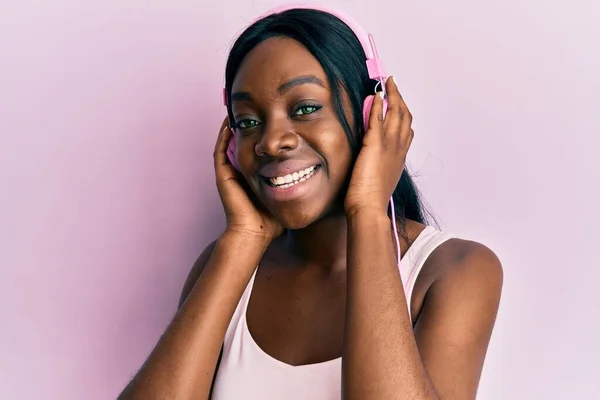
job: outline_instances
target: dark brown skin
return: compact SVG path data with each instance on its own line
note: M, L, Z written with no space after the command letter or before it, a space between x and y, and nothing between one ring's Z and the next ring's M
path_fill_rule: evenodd
M226 159L225 150L231 135L225 120L215 147L215 173L227 220L227 230L204 250L192 269L183 288L179 311L148 359L119 399L208 399L225 331L248 281L260 263L248 307L248 325L254 339L267 354L294 366L342 358L343 399L474 399L498 309L503 279L502 266L493 252L482 244L453 238L437 248L426 261L413 293L410 319L398 269L390 221L387 215L388 200L404 167L405 158L413 136L410 113L392 79L386 82L389 106L385 120L380 99L376 98L368 131L357 162L352 168L351 151L342 127L333 110L326 76L316 58L292 39L278 38L264 41L246 57L233 83L233 91L246 93L232 104L236 124L254 120L259 128L237 129L236 157L248 189ZM322 164L320 191L289 202L274 202L265 196L258 173L262 165L290 158ZM407 240L400 241L403 255L425 226L413 221L407 221ZM279 85L306 74L316 77L324 84L304 83L280 92ZM313 112L295 113L307 99L321 107Z

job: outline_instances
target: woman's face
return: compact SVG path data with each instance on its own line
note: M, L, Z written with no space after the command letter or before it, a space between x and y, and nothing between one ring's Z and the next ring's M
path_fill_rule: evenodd
M271 38L256 46L245 58L234 80L232 88L232 108L235 129L236 157L240 171L247 181L251 189L268 210L289 229L303 228L321 218L337 206L336 201L347 180L352 161L351 149L343 128L333 107L330 86L324 71L317 59L297 41L287 38ZM349 107L345 106L347 118L351 115Z

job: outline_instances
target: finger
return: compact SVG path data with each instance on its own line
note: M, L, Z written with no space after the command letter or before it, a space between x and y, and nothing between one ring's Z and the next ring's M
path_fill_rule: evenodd
M369 128L365 135L365 136L369 135L370 136L374 134L377 135L381 135L383 128L384 117L383 116L383 97L382 99L383 92L379 92L374 98L372 105L371 111L369 117Z
M393 108L392 115L397 115L400 117L398 126L395 126L396 132L398 132L402 145L409 146L414 135L414 131L412 131L412 125L413 117L404 100L396 82L393 76L386 83L386 88L388 91L388 102L393 103Z
M401 128L401 124L403 117L403 112L402 105L403 101L393 77L391 77L386 80L386 90L388 106L384 124L385 128L385 135L395 135L399 136Z
M410 148L411 145L414 138L414 130L411 128L406 140L402 145L406 148Z
M219 134L215 143L214 152L215 154L217 151L217 149L220 145L220 141L222 138L223 129L228 128L228 117L225 117L223 121L222 122L219 132Z
M401 142L405 147L409 146L414 136L414 132L412 128L412 119L413 121L412 115L404 103L403 112L403 116L400 129L401 135Z
M221 125L221 129L216 141L213 153L214 165L216 170L221 166L229 163L226 152L231 139L232 133L228 125L228 120L226 117Z

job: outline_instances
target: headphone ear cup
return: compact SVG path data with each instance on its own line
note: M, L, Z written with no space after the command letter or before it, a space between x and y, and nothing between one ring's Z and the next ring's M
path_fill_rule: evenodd
M375 96L374 95L370 95L365 98L363 105L363 123L365 133L369 127L369 122L371 111ZM385 118L387 111L388 104L387 99L384 99L383 104L383 117Z
M235 134L233 129L231 129L232 135L230 138L228 146L226 153L230 162L234 167L234 168L239 170L235 157Z

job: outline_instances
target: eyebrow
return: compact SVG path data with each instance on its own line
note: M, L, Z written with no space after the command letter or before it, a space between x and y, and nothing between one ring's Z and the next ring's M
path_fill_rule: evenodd
M291 79L285 82L279 86L277 90L280 95L284 94L291 89L297 86L305 84L314 84L322 87L327 88L323 81L314 75L303 75ZM238 101L252 101L253 99L249 92L240 91L238 92L233 92L231 95L231 99L232 103Z
M324 88L326 87L322 80L314 75L305 75L303 76L299 76L292 79L280 85L277 89L279 94L283 95L292 88L300 85L307 84L315 84Z

